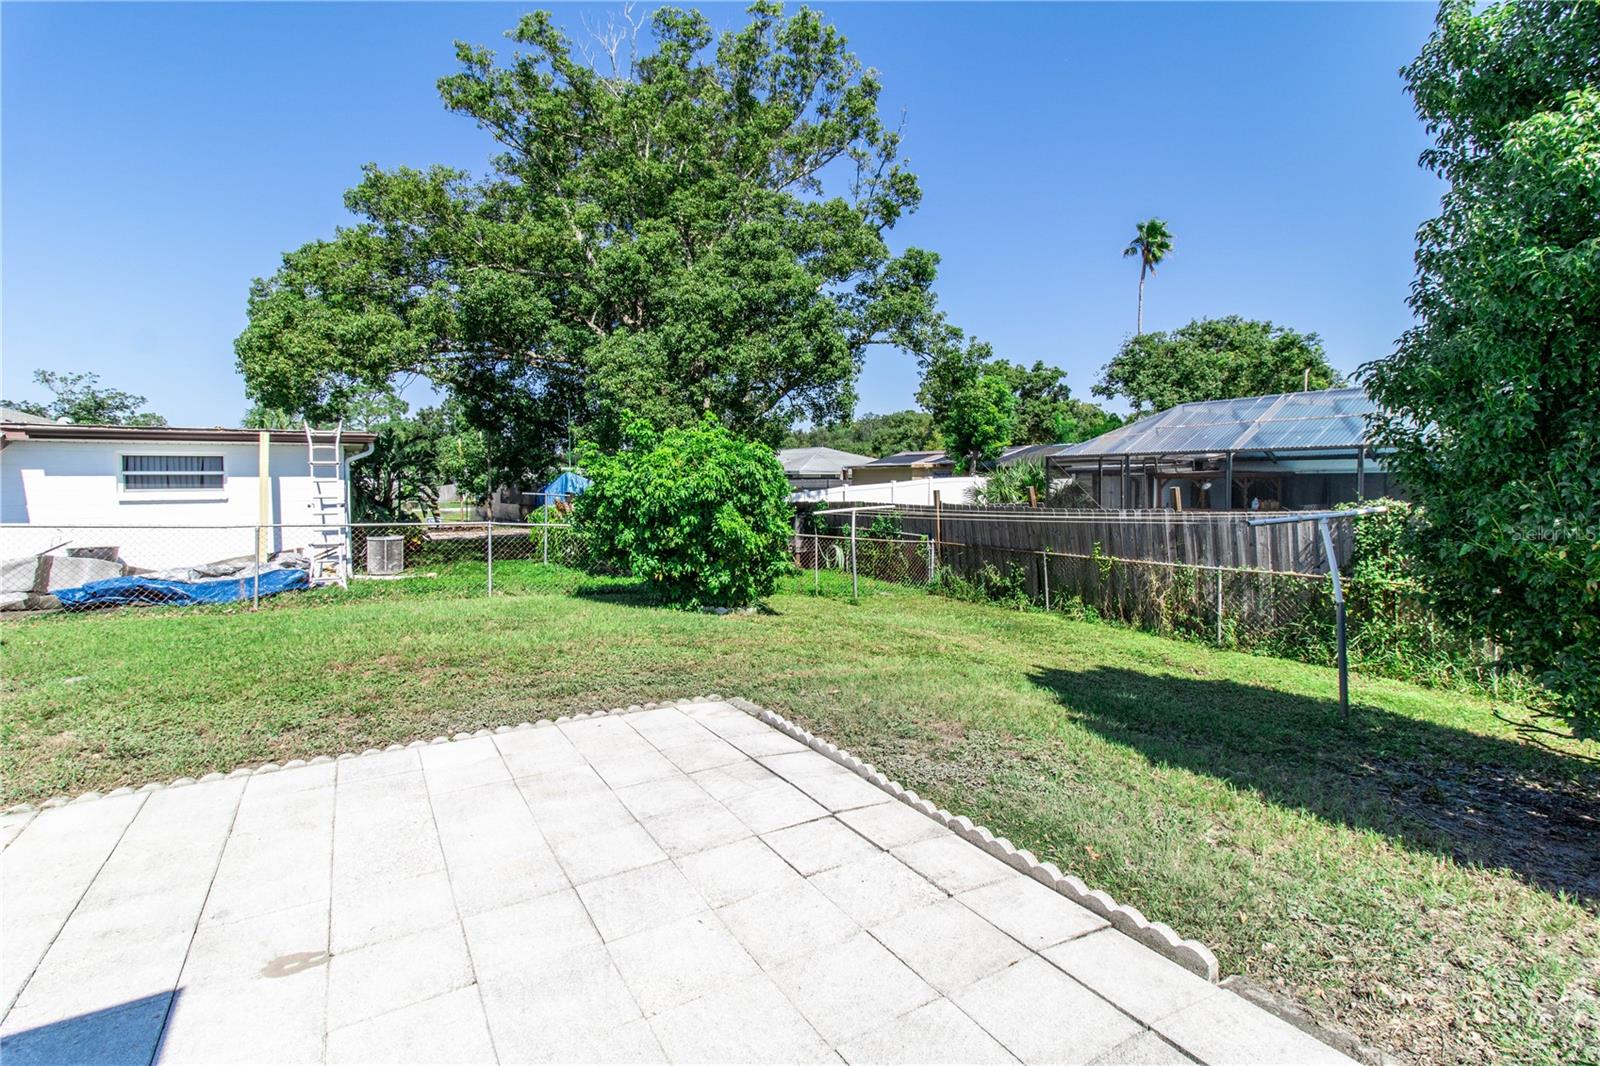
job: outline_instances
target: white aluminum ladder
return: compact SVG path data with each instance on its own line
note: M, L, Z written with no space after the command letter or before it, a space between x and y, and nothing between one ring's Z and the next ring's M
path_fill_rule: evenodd
M350 571L346 485L343 465L341 420L333 430L317 430L305 423L312 498L310 502L313 529L306 550L310 563L309 583L313 587L336 584L346 588Z

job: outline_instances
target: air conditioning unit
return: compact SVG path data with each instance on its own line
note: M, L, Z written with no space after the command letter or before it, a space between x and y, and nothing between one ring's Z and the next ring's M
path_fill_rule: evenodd
M404 537L400 535L370 536L367 541L367 555L366 566L368 574L379 575L394 575L402 573L404 569Z

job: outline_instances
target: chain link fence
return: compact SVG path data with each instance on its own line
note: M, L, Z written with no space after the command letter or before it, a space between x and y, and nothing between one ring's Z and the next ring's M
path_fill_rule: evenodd
M1117 623L1161 635L1204 642L1221 648L1273 655L1321 665L1333 665L1337 653L1331 580L1328 575L1184 564L970 544L940 543L921 537L888 538L805 532L795 537L795 563L810 574L814 593L851 598L871 594L873 582L920 586L956 598L1059 613L1076 619ZM1443 624L1430 609L1419 585L1344 577L1350 662L1369 673L1439 685L1463 684L1496 690L1504 678L1494 648Z
M535 591L563 580L549 568L581 568L588 562L584 539L566 522L359 523L336 529L342 573L314 574L314 550L327 529L314 526L68 526L0 525L0 608L9 611L81 610L98 607L244 605L326 598L317 577L343 578L338 598L404 594L470 596ZM1127 625L1154 633L1321 664L1333 663L1336 652L1330 580L1324 575L1178 564L1040 550L935 542L929 538L818 530L794 535L792 558L815 594L851 598L870 594L874 583L926 588L946 595ZM1436 684L1500 685L1494 649L1443 625L1430 611L1419 588L1409 583L1345 578L1350 662L1371 673Z
M0 610L34 612L128 606L258 605L265 599L302 594L324 584L359 593L395 582L434 594L483 594L493 592L497 575L506 591L518 589L532 567L583 565L583 543L569 523L365 523L334 527L292 524L189 526L86 526L0 525Z

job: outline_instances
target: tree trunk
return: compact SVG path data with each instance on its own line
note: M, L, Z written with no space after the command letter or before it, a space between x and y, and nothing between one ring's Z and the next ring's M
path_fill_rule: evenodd
M1138 289L1138 305L1136 323L1136 336L1142 335L1142 322L1143 292L1145 283L1146 269L1146 264L1141 263L1141 271Z

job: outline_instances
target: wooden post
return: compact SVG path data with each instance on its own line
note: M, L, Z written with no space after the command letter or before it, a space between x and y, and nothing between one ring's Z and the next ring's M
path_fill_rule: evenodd
M270 430L261 430L258 435L258 525L256 551L256 560L258 567L265 563L270 552L272 515L270 469Z
M1036 488L1030 485L1027 488L1030 507L1034 508L1038 508L1038 501Z
M1173 501L1173 508L1178 512L1183 512L1182 491L1182 485L1175 485L1170 487Z

